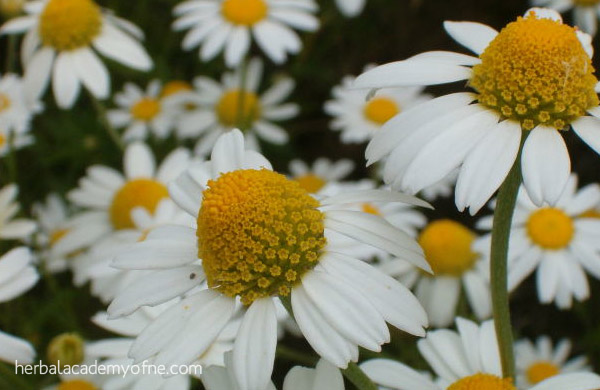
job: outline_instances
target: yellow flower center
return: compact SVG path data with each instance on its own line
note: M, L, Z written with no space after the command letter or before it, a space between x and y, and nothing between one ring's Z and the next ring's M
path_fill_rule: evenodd
M445 275L460 276L466 271L472 268L478 256L476 253L471 250L471 245L476 237L474 233L459 223L449 220L439 220L431 223L421 232L418 241L425 253L425 257L431 266L436 275Z
M536 384L544 380L554 376L558 375L560 370L558 366L550 362L546 361L540 361L533 364L527 369L526 373L528 381L532 384Z
M97 387L91 383L87 381L81 380L72 380L60 383L57 390L97 390Z
M582 6L594 6L599 4L600 2L600 0L574 0L575 5Z
M6 143L7 139L5 135L1 133L0 134L0 148L4 146Z
M145 121L149 121L155 118L161 111L161 105L158 100L153 98L145 97L133 105L130 110L132 117L138 120Z
M590 209L580 215L581 218L596 218L600 219L600 211L595 209Z
M56 229L50 233L49 240L50 246L53 246L65 236L69 231L69 229Z
M365 106L364 109L364 114L367 119L377 124L382 125L400 112L400 109L394 100L390 98L384 97L379 97L371 99Z
M366 203L362 205L362 210L363 212L375 215L380 216L382 215L379 209L375 206L369 203Z
M320 177L314 174L307 174L295 178L295 179L303 189L310 193L316 193L324 187L328 183Z
M537 245L545 249L556 250L564 248L570 243L574 235L574 225L573 220L560 209L552 208L544 208L536 211L530 216L527 222L527 232L532 241Z
M503 379L494 375L481 373L463 378L449 386L446 390L517 390L510 378Z
M46 6L40 17L39 30L40 37L44 45L50 46L59 51L66 51L88 46L100 32L102 27L102 17L100 9L92 0L50 0Z
M134 224L131 218L131 211L137 207L143 207L152 214L161 200L168 197L168 191L165 185L157 181L150 179L136 179L127 182L120 188L113 198L109 211L110 219L114 228L118 230L121 229L134 228Z
M174 95L178 93L183 92L191 91L193 88L188 82L180 80L176 80L168 82L164 85L161 93L161 97L166 97Z
M267 16L268 8L267 3L263 0L225 0L222 5L222 13L225 19L234 24L247 26L251 26L262 20Z
M10 108L12 103L11 102L10 98L7 95L0 93L0 112L4 111Z
M274 295L287 296L303 275L317 264L320 254L326 243L324 235L324 214L317 209L319 203L294 181L266 169L258 170L239 170L221 175L217 180L211 180L203 194L203 201L198 217L198 240L199 256L202 260L209 286L231 297L240 296L243 304L249 304L257 299Z
M540 124L550 126L560 130L584 114L586 110L599 104L598 96L594 90L597 81L591 61L577 37L575 29L560 22L548 19L537 19L533 14L509 24L501 31L480 56L482 63L473 67L473 75L469 83L479 93L478 98L480 103L497 111L504 117L519 122L523 129L530 130Z
M48 346L47 352L48 360L53 364L58 366L60 362L60 367L77 365L84 361L84 341L78 334L72 333L64 333L52 339Z
M226 92L221 98L216 107L218 118L222 124L229 127L233 127L239 124L240 122L244 124L250 124L257 120L260 116L261 110L259 98L256 94L247 91L242 94L238 89Z

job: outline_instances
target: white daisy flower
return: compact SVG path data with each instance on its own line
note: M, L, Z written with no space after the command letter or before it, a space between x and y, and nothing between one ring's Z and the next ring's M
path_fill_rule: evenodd
M325 112L334 117L330 125L331 129L341 132L341 139L343 143L361 143L369 141L376 135L386 122L398 114L428 100L432 97L423 93L423 87L417 86L394 88L389 88L378 92L375 96L368 98L366 91L353 88L355 77L351 76L345 76L341 84L332 89L333 100L327 101L324 105ZM371 65L365 68L370 69L375 66Z
M532 200L540 206L545 202L555 205L567 182L571 168L569 155L561 133L571 128L595 151L600 152L600 108L595 88L598 82L593 73L591 37L563 23L556 11L532 8L525 16L507 25L500 33L485 25L469 22L445 22L445 28L454 39L479 55L475 57L457 53L438 51L422 53L407 60L380 66L358 77L355 86L367 88L440 84L465 80L476 92L461 92L440 97L401 113L385 125L367 147L366 156L370 164L387 155L385 181L395 187L414 194L441 179L460 166L455 199L459 211L469 207L473 215L483 206L503 182L516 160L523 134L527 135L520 161L524 184Z
M3 25L0 34L16 34L25 33L21 49L21 60L25 70L24 81L26 94L29 99L37 99L46 89L52 75L52 86L55 99L60 108L69 108L73 106L79 94L82 85L94 96L99 99L107 99L110 93L110 76L105 66L96 53L96 51L108 58L135 69L147 71L152 67L152 61L138 40L143 39L143 32L130 22L112 15L109 11L103 11L93 0L37 0L26 2L24 9L28 15L12 19Z
M175 105L166 103L161 94L162 84L157 80L153 80L148 85L145 92L136 85L132 83L126 83L122 92L116 94L114 100L120 108L108 110L108 119L113 127L120 128L125 128L123 138L126 141L144 140L148 138L149 133L160 139L168 137L175 123L176 118L179 113L179 109Z
M33 114L38 113L42 108L41 102L37 101L27 101L25 97L25 92L23 88L23 83L20 77L14 74L5 74L0 80L0 129L7 133L14 132L12 133L21 134L27 132L30 128L30 124ZM0 145L6 143L5 139Z
M535 6L547 7L562 13L572 9L574 24L582 29L584 32L594 36L597 31L598 19L600 11L600 2L597 0L531 0L531 3Z
M426 338L418 342L419 351L437 375L437 379L433 381L428 376L396 361L383 359L368 360L360 365L364 372L383 389L400 390L472 390L476 389L497 390L517 390L510 377L503 380L493 321L486 321L480 326L468 320L457 318L456 322L458 331L440 330L429 332ZM532 386L520 388L522 390L594 390L600 387L600 375L578 372L555 376Z
M250 61L246 70L239 68L234 72L225 72L220 83L206 77L197 77L194 81L195 91L172 99L172 103L178 101L180 105L196 108L185 111L179 122L178 133L185 138L200 138L195 147L195 152L202 157L209 154L219 136L243 123L246 143L251 149L259 150L258 138L271 143L280 145L286 143L289 138L286 131L272 122L288 120L298 115L299 108L297 104L284 102L294 89L295 83L290 77L279 77L270 88L260 94L259 89L263 73L263 62L256 58ZM242 80L244 85L244 93L241 92Z
M155 305L186 294L207 279L208 289L189 294L145 329L135 342L129 354L138 361L153 357L158 364L185 364L204 352L230 320L239 300L247 307L234 344L233 368L236 379L242 389L258 390L268 386L273 368L277 338L276 297L285 297L304 336L319 354L340 368L358 359L358 345L377 352L389 338L387 323L415 335L423 335L427 320L425 313L415 297L402 285L359 260L327 250L324 229L331 229L385 249L429 271L428 266L417 243L404 233L377 216L342 209L345 204L366 201L395 201L424 204L416 198L388 191L366 191L342 194L318 202L294 181L272 171L270 163L260 154L244 149L244 137L238 129L219 137L209 161L193 165L170 186L170 196L198 222L198 228L167 227L155 229L135 250L117 256L113 266L126 269L154 269L154 273L130 286L110 304L108 311L113 318L126 315L145 305Z
M547 204L538 207L532 202L524 188L520 189L512 223L508 259L508 286L510 291L514 290L523 280L537 269L537 288L540 301L547 304L553 302L561 309L571 308L573 298L581 301L587 299L590 293L585 271L600 279L600 219L581 216L600 201L600 185L592 184L577 190L577 177L572 175L565 189L553 207ZM487 235L476 242L476 248L489 258L491 236ZM491 230L492 225L491 216L479 220L478 227Z
M335 0L337 6L343 15L350 18L358 16L363 10L366 4L366 0Z
M200 46L199 55L202 61L209 61L218 55L221 51L225 51L224 58L228 67L238 66L251 48L251 34L260 48L273 62L280 64L287 60L287 54L297 54L302 48L301 40L292 28L303 31L315 31L319 26L319 20L313 15L318 9L317 1L311 0L202 0L187 0L174 7L174 15L178 18L172 26L176 31L189 30L183 40L182 46L185 51Z
M179 148L170 153L157 168L153 153L147 145L135 142L129 145L124 154L124 175L114 169L105 166L97 165L88 168L86 176L79 181L80 187L69 192L68 199L75 205L85 209L70 220L70 231L53 247L57 254L67 254L84 249L106 237L112 232L135 227L132 211L136 208L143 208L153 215L161 200L168 198L167 185L179 175L190 163L190 153L185 149Z
M30 236L37 228L36 223L32 220L21 218L14 219L20 209L20 205L15 200L18 194L18 187L14 184L9 184L0 189L0 240L7 240L16 239L23 240Z
M579 372L591 371L586 358L581 356L568 360L572 346L569 340L563 339L553 348L551 339L545 335L537 339L535 345L529 340L521 340L515 343L516 375L518 384L520 388L529 388L547 379L561 374Z
M29 364L33 362L36 354L35 350L29 342L11 335L4 332L0 331L0 361L11 364L17 362L20 364Z
M341 159L334 162L326 158L322 157L316 159L311 166L299 159L292 160L289 165L289 169L292 179L296 180L307 192L314 194L319 193L327 184L339 182L351 174L355 167L354 161L347 159Z

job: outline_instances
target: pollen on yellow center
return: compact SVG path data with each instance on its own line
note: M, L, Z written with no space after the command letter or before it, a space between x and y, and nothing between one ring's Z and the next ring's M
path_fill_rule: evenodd
M230 127L236 126L239 122L251 124L260 117L261 110L259 98L255 93L245 91L243 95L239 90L235 89L224 93L216 107L217 114L220 121L223 125Z
M41 14L39 26L39 33L42 43L59 51L65 51L77 49L88 45L100 34L102 27L102 17L100 9L92 0L50 0Z
M267 16L268 10L268 6L265 0L225 0L222 5L222 13L225 19L234 24L247 26L251 26L262 20Z
M161 111L161 105L159 100L149 97L145 97L140 100L133 105L130 110L132 117L138 120L145 121L149 121L155 118Z
M472 268L478 256L471 248L472 243L476 237L474 233L459 223L449 220L436 220L429 224L420 234L418 241L424 251L426 260L428 261L436 275L445 275L460 276L466 271Z
M310 193L316 193L320 190L325 186L327 182L322 178L314 174L307 174L295 178L295 179L303 189Z
M528 381L532 384L536 384L541 382L551 377L558 375L560 371L557 365L548 361L540 361L533 364L527 369L526 373Z
M398 105L393 99L385 97L377 97L372 99L365 105L364 110L364 114L367 119L377 124L382 125L388 121L400 112L400 109Z
M59 384L57 390L97 390L97 387L93 384L87 381L81 380L69 380L71 381L66 381Z
M558 250L566 247L571 241L574 235L575 229L572 218L559 209L549 207L537 210L530 216L527 222L527 232L531 240L537 245L545 249L554 250Z
M168 82L164 85L161 93L161 97L166 97L174 95L178 93L183 92L191 91L193 88L188 82L180 80L176 80Z
M597 81L590 58L585 51L576 34L576 29L560 22L548 19L538 19L531 14L509 24L501 31L480 56L482 62L473 67L473 75L469 83L478 93L478 99L480 103L497 111L504 117L519 122L524 130L530 130L541 124L561 130L566 129L569 124L585 114L586 110L599 104L598 97L594 90Z
M0 112L4 111L10 108L12 103L11 104L11 99L7 95L0 93Z
M243 303L247 305L260 298L277 295L287 296L303 275L317 264L326 242L324 235L324 214L317 209L319 203L304 190L297 182L277 173L264 169L260 170L238 170L221 175L217 180L211 180L203 194L203 201L198 217L197 231L199 254L210 286L231 297L240 296Z
M119 189L113 198L109 211L110 219L114 228L118 230L121 229L133 228L134 224L131 218L131 211L137 207L142 207L153 214L160 201L168 196L168 191L165 185L157 181L150 179L136 179L127 182Z
M480 373L478 374L463 378L449 386L446 390L518 390L513 384L511 379L509 378L504 379L494 375Z

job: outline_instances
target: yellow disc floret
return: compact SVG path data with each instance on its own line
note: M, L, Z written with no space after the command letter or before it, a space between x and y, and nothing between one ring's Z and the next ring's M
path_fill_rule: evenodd
M137 207L143 207L151 213L153 213L161 200L168 197L168 191L165 185L157 181L150 179L136 179L127 182L121 187L115 195L112 201L109 212L110 218L114 228L118 230L120 229L133 228L134 226L131 216L131 211Z
M421 232L418 241L424 251L426 260L428 261L436 275L445 275L460 276L466 271L472 268L478 256L471 248L472 243L476 237L474 233L459 223L449 220L439 220L431 223Z
M68 380L70 381L66 381L59 384L57 390L97 390L98 388L93 384L87 381L81 380Z
M536 384L545 380L551 377L558 375L560 371L558 366L552 362L546 361L540 361L533 364L527 369L526 374L528 381L532 384Z
M239 90L235 89L227 92L222 96L216 107L218 117L221 123L226 126L231 127L238 125L240 121L244 124L250 124L257 120L260 116L261 110L260 104L258 96L254 93L246 91L242 94Z
M508 378L504 379L493 375L480 373L478 374L463 378L449 386L446 390L517 390L516 387L512 384L512 380Z
M314 174L307 174L295 178L295 179L303 189L310 193L316 193L320 190L325 186L327 182L322 178Z
M41 14L39 25L39 33L42 43L59 51L65 51L72 50L87 46L99 35L102 27L102 17L100 9L92 0L50 0Z
M9 96L0 93L0 112L4 111L10 108L11 106L11 100Z
M545 249L554 250L558 250L566 247L571 241L574 235L575 229L572 218L559 209L549 207L540 209L531 214L527 222L527 231L530 238L535 244Z
M158 100L153 98L145 97L138 101L131 107L130 112L133 118L142 121L150 121L156 117L161 111L161 105Z
M530 130L540 124L560 129L566 129L569 124L585 114L586 110L599 104L598 96L594 90L597 81L591 61L578 38L575 29L558 21L547 19L538 19L533 13L509 24L501 31L480 56L482 62L473 67L473 75L469 83L478 93L478 99L480 103L497 111L504 117L519 122L524 130Z
M24 3L25 5L25 0L0 0L0 13L7 18L11 18L21 13L23 9Z
M400 112L400 109L394 100L390 98L384 97L377 97L372 99L365 105L364 110L364 116L370 121L380 125L384 124Z
M198 217L198 247L209 286L231 297L240 296L243 304L249 304L257 299L274 295L287 296L304 274L316 265L326 242L324 235L324 214L316 208L320 204L294 181L272 171L263 170L239 170L221 175L218 179L209 181Z
M586 211L579 216L582 218L595 218L600 219L600 211L596 209L591 209Z
M268 6L265 0L225 0L222 5L222 13L225 19L234 24L246 26L251 26L262 20L267 16Z
M161 93L161 97L166 97L174 95L181 92L186 92L194 90L188 82L181 80L175 80L166 83L163 87Z

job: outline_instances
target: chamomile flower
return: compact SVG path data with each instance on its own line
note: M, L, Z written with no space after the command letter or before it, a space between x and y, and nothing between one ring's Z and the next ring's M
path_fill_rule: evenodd
M547 7L555 10L561 13L572 9L574 24L582 29L584 32L594 36L597 31L598 19L600 11L600 2L597 0L531 0L531 3L536 6Z
M537 384L544 380L565 373L582 372L591 371L587 364L587 359L582 356L567 360L571 351L572 346L569 340L563 339L553 348L551 339L543 335L537 339L535 345L529 340L521 340L515 343L515 354L517 374L517 384L522 388L528 388Z
M367 0L335 0L337 6L341 13L345 16L350 18L358 16L363 10Z
M286 143L289 139L287 131L272 122L285 121L293 118L300 112L297 104L284 102L294 89L295 83L290 77L280 77L275 80L272 86L262 93L259 93L263 72L263 62L257 57L248 62L247 69L239 68L233 72L225 72L220 83L206 77L198 77L194 80L195 92L180 96L180 104L196 108L185 112L181 121L180 119L178 133L195 138L201 137L195 146L195 152L202 157L209 154L219 136L238 126L243 126L247 145L254 150L259 150L258 138L267 142L279 145Z
M592 184L577 190L577 177L572 175L565 189L554 206L548 205L537 206L532 202L524 188L520 189L512 222L510 243L508 256L509 266L508 278L509 290L514 290L523 280L537 269L537 287L539 300L543 303L555 302L560 309L567 309L571 307L573 298L581 301L589 298L589 287L585 271L600 279L600 220L596 218L589 218L582 214L594 206L600 200L600 185ZM490 234L477 241L476 247L489 258ZM491 216L479 220L479 228L491 229L492 225Z
M152 61L138 40L143 38L143 33L131 23L102 10L93 0L37 0L27 2L23 7L28 15L11 19L0 30L1 34L18 34L25 33L21 49L21 61L25 70L24 81L26 94L29 99L37 99L46 89L52 76L53 93L58 106L62 108L69 108L74 105L82 86L98 99L106 99L110 92L110 75L95 51L106 57L138 70L149 70L152 66Z
M162 87L160 81L154 79L148 85L145 91L132 83L126 83L122 92L116 93L114 101L120 108L108 110L108 118L111 124L117 128L125 128L123 135L124 141L141 140L148 139L149 133L160 139L167 138L174 125L176 116L179 114L177 107L171 104L167 104L160 95Z
M391 88L380 91L374 96L368 99L366 91L353 88L355 77L347 76L342 81L341 85L335 86L332 91L333 100L327 101L324 106L325 112L334 117L330 125L333 130L341 132L341 139L343 143L360 143L369 141L375 136L385 123L398 114L430 99L429 95L422 94L423 88L418 86ZM374 66L368 66L368 70Z
M86 176L79 181L80 187L68 192L68 199L75 205L84 209L70 220L70 230L53 246L57 254L66 254L85 249L116 231L135 228L135 223L131 212L136 208L143 208L153 215L161 200L168 198L167 185L179 175L190 163L190 153L184 149L177 149L170 153L157 168L155 158L149 147L142 143L137 142L129 145L124 154L124 175L116 170L106 166L96 165L88 168Z
M426 338L419 341L418 347L421 354L429 364L437 376L436 380L430 379L428 375L419 372L399 362L385 359L374 359L362 363L361 367L368 376L383 389L400 390L472 390L476 389L495 390L518 390L510 378L503 379L493 321L487 321L479 326L468 320L457 318L456 322L458 331L440 330L429 332ZM600 387L600 376L592 373L576 373L562 374L545 380L533 386L523 387L519 390L593 390Z
M27 364L32 363L36 353L34 348L29 342L4 332L0 331L0 361L11 364L17 362L20 364Z
M263 389L268 385L273 367L277 340L277 317L275 299L281 297L289 302L302 333L317 352L338 367L346 367L349 361L358 360L358 346L377 351L390 339L386 322L415 335L423 335L427 321L425 313L415 297L399 283L357 259L328 251L325 229L331 229L385 249L424 268L430 270L416 242L377 216L342 209L344 204L365 201L397 201L424 204L416 198L388 191L367 191L348 193L318 201L301 188L298 183L272 171L270 164L260 153L244 150L244 137L238 129L219 137L210 161L195 164L169 186L171 197L197 221L197 229L170 226L156 229L134 249L116 257L114 267L155 270L152 274L127 288L109 306L108 312L113 318L126 315L145 305L153 305L183 296L182 300L160 316L139 335L129 354L138 361L153 357L157 364L184 364L202 355L232 318L237 302L241 301L246 308L234 345L232 358L234 375L241 388L251 390ZM208 288L196 291L206 278Z
M18 194L18 187L14 184L9 184L0 189L0 240L5 240L16 239L23 240L30 236L35 231L37 227L35 222L28 219L21 218L13 219L20 210L20 205L15 200Z
M365 73L357 78L355 86L367 88L440 84L465 80L475 92L461 92L440 97L401 113L387 123L369 144L365 153L370 164L387 156L385 181L395 187L414 194L438 181L460 166L455 199L459 211L469 207L472 215L482 207L504 181L517 157L522 138L527 135L520 161L524 184L532 200L539 206L547 202L552 205L556 203L568 180L571 168L569 155L561 133L572 128L580 138L596 151L600 152L600 109L595 87L598 82L591 63L592 49L589 35L562 23L560 15L549 9L532 9L499 32L485 25L469 22L445 22L445 29L455 39L480 56L475 57L457 53L437 51L423 53L406 60L381 66Z
M347 177L354 169L355 165L353 161L348 159L341 159L334 162L326 158L317 158L311 166L299 159L292 160L289 165L289 170L292 178L298 182L307 192L315 194L321 190L329 183L336 183Z
M5 74L0 80L0 128L6 133L12 132L18 134L22 134L28 131L30 127L30 122L34 114L40 111L42 107L40 102L36 100L32 101L26 100L22 81L20 77L14 74Z
M313 14L319 9L315 0L297 0L293 1L277 0L187 0L175 7L174 13L177 18L172 27L177 31L190 29L182 41L182 48L187 51L200 46L199 55L202 61L209 61L223 51L227 67L234 67L239 65L248 52L253 38L265 54L274 62L280 64L286 61L288 53L297 54L302 46L300 39L292 28L304 31L315 31L319 25L318 19Z

